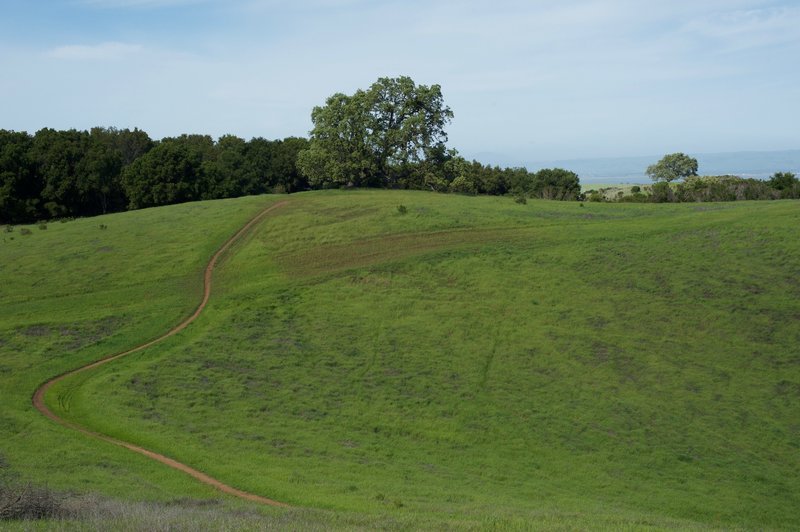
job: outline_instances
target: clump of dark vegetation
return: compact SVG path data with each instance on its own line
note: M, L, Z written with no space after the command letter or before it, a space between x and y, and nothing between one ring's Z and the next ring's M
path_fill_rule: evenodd
M24 236L31 235L32 233L30 229L26 228L21 228L20 230L20 234Z
M401 204L402 205L398 205L397 210L400 215L404 215L407 214L408 210L406 206Z
M0 454L0 522L9 520L40 519L59 517L64 515L61 498L54 492L46 487L39 486L20 480L10 469L4 457Z
M791 172L778 172L768 180L745 178L733 175L711 176L690 176L675 184L664 181L656 182L651 186L642 188L638 186L631 187L631 194L618 194L614 197L607 197L605 193L608 189L586 191L587 200L592 201L642 202L661 203L696 202L722 202L744 200L800 199L800 180Z
M64 517L66 513L62 505L62 498L46 487L38 486L28 482L21 482L8 479L0 481L0 520L44 519L49 518Z
M308 189L308 183L297 171L295 163L298 152L309 144L306 139L292 137L281 140L254 138L248 141L228 134L215 141L208 135L185 135L153 141L145 131L96 127L89 131L42 129L34 133L0 130L0 223L31 223L38 220L67 219L152 206L264 193L276 190L291 192Z

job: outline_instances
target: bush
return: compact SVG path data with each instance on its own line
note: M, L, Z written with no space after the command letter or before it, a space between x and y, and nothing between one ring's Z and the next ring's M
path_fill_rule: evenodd
M45 223L40 223L38 226L39 229L42 230L46 230L47 228L47 224Z
M32 234L31 230L27 228L21 228L20 230L20 234L23 235L27 236Z
M651 190L652 193L650 197L651 201L658 203L670 202L675 201L675 195L668 181L660 181L652 185Z
M587 200L590 202L603 202L605 199L605 197L600 191L594 190L587 196Z
M401 204L402 205L398 205L397 210L400 215L404 215L407 214L408 210L406 206Z
M630 191L635 194L641 192L641 190L640 186L636 185L635 185L631 187Z
M514 201L518 204L523 204L521 205L527 204L527 199L525 195L523 194L518 194L514 196Z
M22 484L5 481L0 483L0 520L40 519L57 517L63 514L60 500L52 491L47 488L35 486L29 483Z
M785 199L795 199L800 198L800 179L798 179L794 173L788 172L777 172L768 180L768 185L779 192L781 197Z
M100 224L99 227L100 230L105 230L107 229L107 225L103 224Z

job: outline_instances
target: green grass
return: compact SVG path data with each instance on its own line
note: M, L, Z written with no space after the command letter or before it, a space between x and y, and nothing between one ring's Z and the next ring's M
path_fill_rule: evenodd
M595 190L600 192L606 199L611 200L617 199L620 193L625 196L632 195L632 186L639 186L642 192L643 192L652 185L652 183L640 184L629 183L609 184L602 184L591 183L591 184L582 184L582 192L586 193L589 190Z
M358 191L297 194L232 251L218 271L210 306L186 331L154 347L57 386L48 402L69 418L184 461L235 486L314 511L320 527L635 528L799 528L800 522L800 241L797 237L800 203L785 201L696 205L586 204L469 197L413 192ZM274 198L262 197L161 208L59 224L3 243L0 276L0 390L3 396L0 451L15 470L58 487L133 499L210 498L216 494L145 459L70 432L43 419L30 407L30 393L46 377L156 335L194 308L202 263L235 228ZM133 262L138 252L146 255L146 267Z
M263 197L217 202L203 202L51 224L45 232L29 225L30 235L21 235L21 228L0 233L0 395L0 454L10 467L37 482L46 482L55 488L77 490L104 490L114 493L129 493L148 498L170 498L172 490L184 490L193 496L215 496L214 492L129 452L95 442L51 423L32 408L31 397L36 387L50 377L162 333L198 305L202 270L211 254L235 229L274 199Z

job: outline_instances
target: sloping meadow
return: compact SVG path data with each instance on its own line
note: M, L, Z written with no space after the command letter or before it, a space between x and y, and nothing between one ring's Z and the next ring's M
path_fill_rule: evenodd
M800 282L799 206L790 201L697 205L646 205L562 203L393 191L322 192L295 194L225 258L217 274L209 308L189 328L160 345L97 370L54 391L50 405L72 420L175 458L242 489L299 506L385 519L408 526L604 526L792 528L800 527ZM208 204L182 238L196 250L130 233L130 242L164 255L133 282L127 272L144 271L121 257L105 284L84 282L80 295L45 296L91 270L105 254L86 255L83 266L65 270L58 254L29 249L39 283L17 291L2 283L14 312L4 311L3 392L18 398L1 450L35 477L45 473L20 446L25 430L40 448L61 438L98 453L121 478L136 477L130 498L147 498L146 481L175 496L210 497L207 491L141 460L51 426L23 404L46 374L146 339L190 311L198 295L193 281L206 256L256 209L272 200L265 197ZM78 488L119 496L125 490L84 452L44 452L62 486L77 457L87 469ZM3 280L22 275L10 263L4 242ZM163 213L165 225L176 206L118 216ZM55 350L76 353L58 363L46 361ZM198 228L212 226L220 235L204 241ZM35 233L13 245L34 246ZM226 224L205 220L215 212Z

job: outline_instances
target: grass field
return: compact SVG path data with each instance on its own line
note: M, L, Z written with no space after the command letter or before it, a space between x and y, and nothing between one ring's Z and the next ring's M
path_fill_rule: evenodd
M48 396L49 406L71 420L173 457L233 485L302 509L257 511L265 522L301 527L476 528L800 528L800 326L800 204L791 201L714 204L586 204L533 201L521 206L510 199L383 191L329 192L294 194L228 255L217 273L210 306L188 329L159 345L58 385ZM34 388L48 377L155 336L192 311L199 297L201 270L213 250L259 209L282 198L264 196L136 211L1 234L0 309L0 451L6 467L52 487L135 501L219 500L225 509L242 506L179 474L120 449L74 433L41 417L29 404Z

